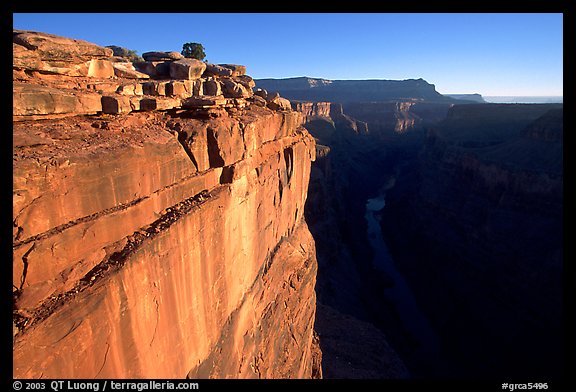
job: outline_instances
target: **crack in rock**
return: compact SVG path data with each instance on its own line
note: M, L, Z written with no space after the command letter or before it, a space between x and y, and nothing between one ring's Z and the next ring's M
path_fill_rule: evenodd
M206 189L199 193L166 209L167 212L151 224L138 229L131 235L117 242L127 240L126 245L120 250L111 254L94 267L70 290L47 299L30 314L24 314L17 309L16 301L21 291L15 291L14 300L13 320L21 333L27 328L44 320L79 293L92 286L98 281L111 273L123 267L130 255L148 238L152 238L169 227L194 208L210 199L212 195ZM23 262L34 247L34 244L23 257ZM28 267L25 263L25 272Z

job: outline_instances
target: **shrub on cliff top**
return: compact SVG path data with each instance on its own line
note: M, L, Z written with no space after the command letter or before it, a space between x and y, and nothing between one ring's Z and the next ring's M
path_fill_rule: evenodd
M144 61L142 57L138 55L136 51L134 50L129 50L129 49L114 45L110 45L105 47L112 49L113 51L114 56L117 56L126 58L132 62L137 62Z
M198 43L189 42L184 44L181 53L184 57L197 59L201 61L205 59L206 56L203 45Z

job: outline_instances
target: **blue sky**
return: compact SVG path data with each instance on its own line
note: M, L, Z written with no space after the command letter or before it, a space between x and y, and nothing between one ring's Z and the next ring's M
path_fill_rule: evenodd
M135 50L140 54L147 51L181 51L184 42L198 42L204 44L208 62L242 64L247 66L247 73L255 78L308 76L330 79L397 79L422 78L435 85L439 93L479 93L486 95L563 95L563 15L528 13L517 14L429 13L424 14L348 13L240 13L200 14L139 13L135 14L91 13L59 13L25 14L13 14L13 28L40 31L88 41L101 45L116 45Z

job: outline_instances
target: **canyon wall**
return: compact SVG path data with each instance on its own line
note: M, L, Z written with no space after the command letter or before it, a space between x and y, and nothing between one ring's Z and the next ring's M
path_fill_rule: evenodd
M324 356L325 377L346 377L349 370L331 356L345 357L368 377L399 377L392 369L395 355L382 348L382 357L392 360L387 365L369 360L363 361L334 343L336 335L342 343L350 337L334 330L340 323L362 335L366 329L353 321L371 324L409 370L411 377L444 378L528 377L535 374L553 379L562 373L562 247L563 241L562 218L562 105L516 105L476 104L456 105L439 102L397 101L393 102L300 102L294 108L306 114L307 128L317 141L317 159L313 164L305 216L316 241L319 262L317 327ZM381 216L382 228L396 265L414 292L416 300L439 340L438 351L432 355L418 353L419 344L413 340L387 302L386 291L391 279L370 265L373 254L367 239L364 217L366 199L380 195L389 179L396 180L392 189L386 191L386 205ZM367 133L354 132L352 127L337 124L330 109L341 106L348 119L367 124ZM348 318L334 317L333 311Z
M456 373L464 377L559 377L562 373L563 342L562 336L563 184L563 122L562 105L483 105L454 106L445 120L429 131L423 150L415 163L404 168L394 188L388 192L383 222L383 228L397 263L416 291L419 299L439 333L448 356L454 360Z
M348 127L356 128L359 133L369 133L383 142L393 144L395 148L400 145L410 146L421 145L423 134L421 130L432 125L445 118L450 108L456 104L469 104L474 102L467 100L458 100L442 95L436 91L434 85L421 79L397 80L336 80L304 78L272 79L255 79L256 87L271 92L278 92L283 96L298 102L293 108L306 114L316 112L325 118L342 119L349 123Z
M277 91L283 96L291 100L341 102L339 103L356 102L379 102L393 100L435 101L455 103L459 101L442 95L435 90L435 86L422 79L392 80L332 80L304 77L277 79L256 79L257 87L270 91Z
M399 135L425 127L430 126L444 119L450 108L455 104L450 102L431 102L427 101L421 102L409 100L397 100L399 101L381 102L351 102L344 104L344 109L345 113L354 118L367 123L371 133L390 142L397 143L408 138L405 135L400 137Z
M303 126L303 115L292 110L286 100L277 96L257 96L252 93L253 82L242 65L208 64L182 58L173 52L152 52L137 69L125 59L113 57L110 50L82 41L34 32L14 31L13 224L13 378L321 378L321 355L314 327L316 308L315 287L317 267L315 245L304 218L311 161L315 160L315 142Z
M390 169L395 153L383 144L379 138L373 137L365 123L354 119L343 113L342 104L327 102L293 102L292 107L305 115L306 127L316 140L316 160L312 165L309 189L305 209L305 216L316 243L318 263L316 329L320 338L320 344L323 354L322 365L324 378L379 378L388 379L409 378L409 373L403 361L382 329L383 324L390 328L389 311L380 299L384 278L380 272L373 269L371 263L372 253L367 240L364 213L366 198L378 191L385 175Z

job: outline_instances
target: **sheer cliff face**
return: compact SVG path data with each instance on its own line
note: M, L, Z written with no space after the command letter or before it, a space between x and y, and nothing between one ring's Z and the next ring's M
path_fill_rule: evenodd
M374 135L386 140L398 141L405 137L405 133L409 132L424 126L428 126L444 119L448 111L454 104L450 102L419 102L412 100L399 100L388 102L349 102L344 105L344 112L354 118L367 123L370 131Z
M445 117L449 108L460 101L439 94L433 85L421 79L399 80L334 80L303 78L286 79L256 79L257 87L271 91L277 91L288 99L303 101L293 105L293 109L302 112L307 116L314 115L335 120L339 117L345 116L350 124L357 128L357 132L362 133L370 132L374 136L389 141L406 143L407 138L403 134L441 120Z
M394 155L380 139L372 136L366 124L345 115L341 104L326 102L292 102L292 107L304 114L306 121L305 126L316 139L317 159L312 165L308 197L305 208L305 216L316 243L319 268L316 290L318 297L318 303L315 328L319 335L323 355L322 360L323 376L327 378L380 378L387 379L408 378L409 374L404 363L389 342L381 327L385 324L389 325L390 311L380 299L386 283L380 271L374 270L371 265L372 252L366 236L366 224L364 217L366 199L377 192L383 181L390 172Z
M397 260L419 294L423 304L442 335L447 352L461 364L460 373L474 377L478 375L555 376L561 375L562 341L562 280L563 236L562 109L555 105L472 105L454 108L445 121L429 132L425 146L416 164L400 176L395 188L388 192L384 228Z
M18 378L186 378L304 378L320 376L320 352L314 335L316 263L315 245L303 217L311 165L315 157L315 141L301 125L303 116L289 110L272 110L251 96L232 97L241 90L236 76L218 77L195 78L194 84L220 83L223 96L188 93L196 106L189 108L179 98L127 95L130 101L178 99L171 112L130 107L132 114L81 116L69 110L67 118L52 118L58 110L48 107L40 114L16 108L30 108L32 93L23 98L15 89L15 111L33 116L15 123L13 152L14 196L13 270L14 320L13 377ZM19 78L28 91L36 91L47 80L31 72ZM83 84L82 76L57 76L61 85ZM106 79L93 78L88 82L118 85L125 80L110 76ZM77 89L69 95L79 98L84 91ZM226 84L238 83L226 93ZM113 97L121 104L121 94ZM68 94L62 87L58 94Z

